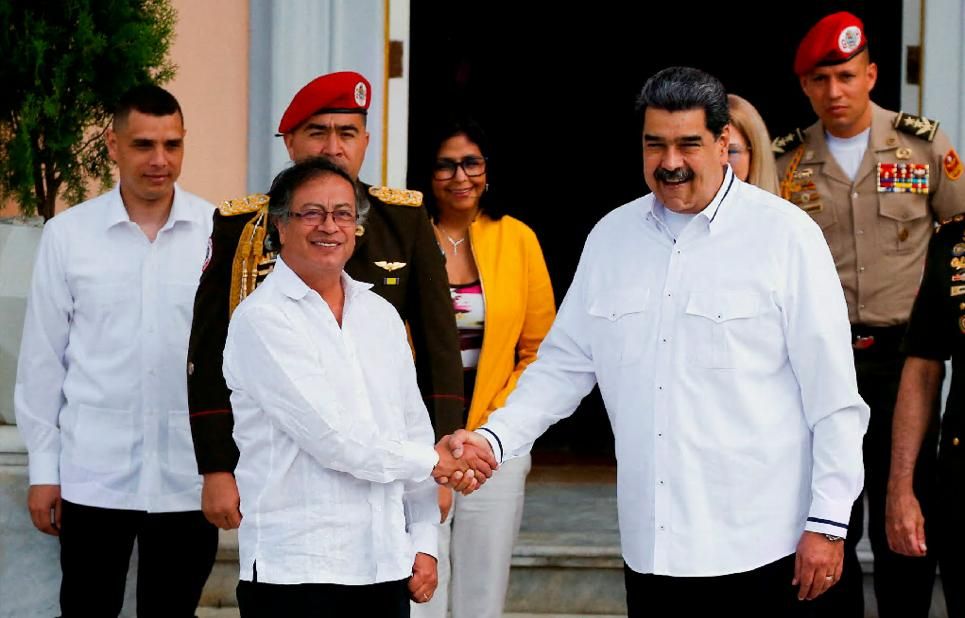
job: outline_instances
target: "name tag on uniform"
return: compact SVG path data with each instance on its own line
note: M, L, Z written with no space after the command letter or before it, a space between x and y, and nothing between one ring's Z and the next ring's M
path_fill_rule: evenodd
M914 163L878 163L877 168L877 191L884 193L902 193L927 194L929 190L929 165Z

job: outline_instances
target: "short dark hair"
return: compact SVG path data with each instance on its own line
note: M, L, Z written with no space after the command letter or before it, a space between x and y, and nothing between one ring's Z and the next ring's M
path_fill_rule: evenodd
M715 138L719 137L730 119L727 96L723 84L715 77L699 69L688 67L668 67L650 77L644 85L637 100L637 110L643 117L648 107L672 112L703 109L705 113L705 125Z
M478 147L482 155L486 160L486 173L487 181L491 182L493 177L490 144L485 132L479 123L469 116L457 116L448 119L440 124L433 132L426 155L426 161L428 165L424 171L422 182L417 183L424 193L424 204L431 218L437 221L439 214L439 208L432 190L432 170L439 152L444 142L459 135L463 135L472 143ZM498 195L494 198L491 188L487 186L480 199L479 205L480 211L496 221L505 214L499 206Z
M343 168L325 156L317 156L302 160L285 169L275 177L268 192L269 200L269 213L275 220L288 221L293 194L300 187L314 179L330 175L342 178L352 186L354 191L357 220L359 224L364 223L369 211L369 205L363 186L354 180Z
M124 125L131 111L135 111L154 116L167 116L177 113L181 118L183 123L184 117L180 106L176 98L168 91L154 84L142 84L132 88L122 95L115 106L112 125L115 130Z

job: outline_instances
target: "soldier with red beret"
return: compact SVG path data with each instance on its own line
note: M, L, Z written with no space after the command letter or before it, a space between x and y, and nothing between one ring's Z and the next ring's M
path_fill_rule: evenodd
M864 443L865 485L869 507L869 534L874 556L875 589L880 616L927 617L935 575L935 560L931 556L911 558L890 551L885 531L885 508L891 458L893 413L904 359L899 347L906 329L935 222L965 211L965 183L960 180L963 164L935 120L880 108L869 99L877 77L877 67L870 59L867 36L862 21L850 12L839 12L822 18L800 41L793 68L819 120L811 126L774 140L783 196L809 214L821 226L835 260L848 305L859 390L871 409L871 420ZM837 522L841 537L846 537L845 568L841 582L821 601L831 606L822 615L863 616L862 576L855 549L862 533L864 497L855 502L850 522ZM902 491L915 493L926 515L930 506L937 435L937 415L933 413L923 434L918 462L901 477Z
M187 366L191 429L200 473L204 476L202 509L211 522L224 529L238 528L241 518L237 485L233 475L239 452L232 438L233 420L229 393L222 371L222 357L231 312L270 273L280 246L269 224L267 195L253 195L223 202L215 213L209 252L196 297ZM409 326L420 390L426 401L437 436L445 436L462 426L463 380L460 350L444 264L419 192L364 185L371 208L366 223L358 227L355 252L345 267L351 278L374 285L372 290L390 302ZM319 76L296 93L282 117L278 129L293 162L320 155L332 160L357 180L369 139L365 120L371 100L371 85L361 74L345 71ZM419 589L417 601L424 601L426 587L435 585L435 547L418 549L411 590Z

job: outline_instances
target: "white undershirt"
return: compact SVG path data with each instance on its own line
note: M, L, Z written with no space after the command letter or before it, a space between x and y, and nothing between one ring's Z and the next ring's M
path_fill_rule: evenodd
M869 128L850 138L838 138L825 131L826 142L831 154L848 177L853 181L866 151L870 134L870 125Z
M654 210L660 220L671 234L673 240L676 240L694 217L696 213L682 213L674 211L656 201Z

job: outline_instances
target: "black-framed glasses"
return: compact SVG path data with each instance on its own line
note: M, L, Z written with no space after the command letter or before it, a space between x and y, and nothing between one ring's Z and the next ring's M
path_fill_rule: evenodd
M456 175L456 170L461 167L466 176L473 177L480 176L486 172L486 157L481 157L469 156L459 161L448 159L440 159L436 161L433 170L433 178L437 180L448 180L452 178Z
M338 209L331 211L311 208L300 212L293 211L289 210L289 215L301 221L304 226L313 227L324 224L330 214L337 227L353 227L356 223L356 214L350 210L346 209Z

